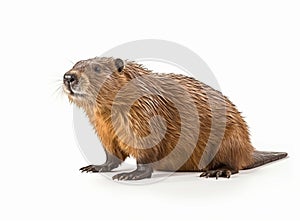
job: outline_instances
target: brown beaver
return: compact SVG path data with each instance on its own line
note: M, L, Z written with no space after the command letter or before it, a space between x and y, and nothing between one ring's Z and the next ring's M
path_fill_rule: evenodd
M132 172L114 175L113 179L126 180L137 180L151 177L153 170L182 171L202 171L200 177L229 177L240 170L252 168L286 157L288 153L280 152L268 152L256 151L250 143L248 128L240 113L227 97L223 96L222 93L191 77L175 74L161 74L155 73L132 61L102 57L80 61L75 64L73 68L64 75L63 82L64 91L68 94L70 100L85 111L104 147L107 157L106 163L99 165L92 165L81 168L81 172L108 172L119 166L129 155L137 159L137 169Z

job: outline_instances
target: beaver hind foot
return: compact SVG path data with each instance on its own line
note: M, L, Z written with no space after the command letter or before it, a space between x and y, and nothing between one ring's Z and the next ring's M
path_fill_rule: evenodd
M213 178L219 179L217 178L221 177L226 178L230 178L232 174L234 174L238 173L238 171L229 169L227 168L218 168L220 169L211 170L207 170L203 171L200 175L200 177Z

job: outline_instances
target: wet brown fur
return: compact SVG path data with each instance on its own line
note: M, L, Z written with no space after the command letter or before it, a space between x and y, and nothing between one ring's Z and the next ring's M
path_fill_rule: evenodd
M86 111L88 117L105 149L122 160L129 156L133 156L140 163L153 163L154 169L161 170L193 171L208 170L219 168L223 166L233 171L237 171L253 164L253 155L254 149L251 144L247 125L240 113L227 97L220 92L190 77L176 74L157 74L134 62L126 61L123 71L119 72L115 66L113 58L95 58L77 63L70 71L77 74L83 81L82 87L87 93L81 97L74 97L69 95L70 100ZM129 104L130 96L136 96L135 91L131 90L116 104L116 97L121 88L133 79L148 75L152 76L148 82L140 82L139 89L153 90L156 81L163 82L171 80L188 92L197 109L200 129L199 134L193 134L193 127L190 128L190 137L185 137L184 143L188 144L192 138L196 136L197 144L189 157L184 146L173 151L179 139L181 128L182 117L169 97L173 97L184 106L186 102L186 98L180 96L181 91L170 84L156 86L160 91L159 95L154 90L152 95L141 97L133 103L128 116L123 116L122 107ZM129 124L129 128L140 137L144 137L150 134L149 121L155 114L164 117L167 130L163 139L152 148L136 148L124 142L127 135L125 124ZM218 149L212 160L208 165L201 166L200 161L210 137L213 141L218 139L221 133L220 143L216 142ZM224 135L221 128L212 128L212 120L222 121L225 127ZM99 75L95 74L90 67L92 63L100 64L101 71ZM213 113L211 107L220 105L224 105L225 117L222 111ZM117 119L118 127L114 129L111 118L112 114ZM195 117L187 113L188 121L192 121ZM116 107L116 111L111 113L113 103ZM168 155L168 160L162 160Z

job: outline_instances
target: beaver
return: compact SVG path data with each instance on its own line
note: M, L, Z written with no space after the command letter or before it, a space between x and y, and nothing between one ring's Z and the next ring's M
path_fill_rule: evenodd
M127 157L131 156L135 158L137 163L137 168L131 172L116 174L112 179L123 180L137 180L151 177L154 170L177 171L190 171L201 172L200 177L223 177L227 178L243 169L250 169L286 157L288 153L282 152L267 152L255 150L250 141L248 127L241 114L230 100L219 91L191 77L172 73L168 74L162 73L156 73L133 61L110 57L95 57L95 58L79 61L63 76L63 88L70 101L84 110L95 131L102 143L106 154L106 162L101 165L90 165L79 169L83 172L108 172L118 167Z

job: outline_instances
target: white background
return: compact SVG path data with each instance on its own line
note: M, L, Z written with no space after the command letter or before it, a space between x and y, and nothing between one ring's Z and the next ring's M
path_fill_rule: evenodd
M107 220L111 219L128 220L299 220L298 206L299 196L299 144L300 107L299 103L300 45L300 6L298 1L192 1L152 1L147 2L137 1L81 1L9 1L0 3L0 65L1 78L0 91L1 105L0 126L1 132L0 151L0 220ZM147 186L126 185L113 182L98 174L81 174L77 169L87 164L79 151L73 132L72 117L72 107L64 96L55 92L64 73L72 66L71 62L99 55L113 47L126 42L146 38L163 39L176 42L193 50L209 65L220 83L223 93L229 97L243 113L250 127L254 146L262 150L288 151L290 158L249 171L244 171L228 180L200 179L198 173L186 174L177 174L162 182Z

